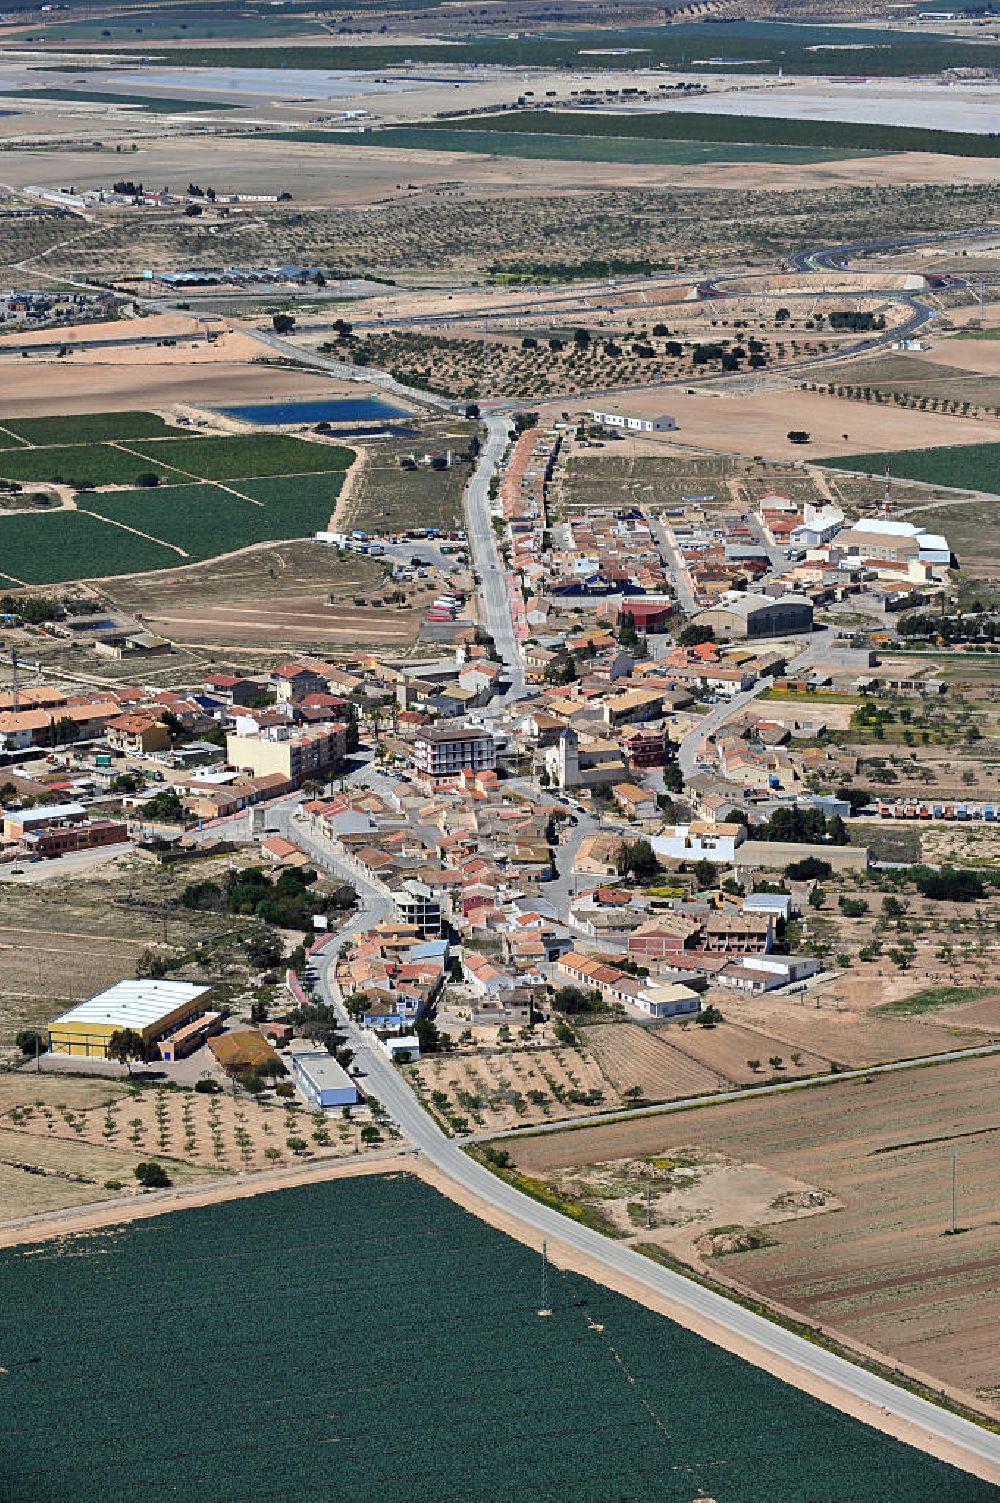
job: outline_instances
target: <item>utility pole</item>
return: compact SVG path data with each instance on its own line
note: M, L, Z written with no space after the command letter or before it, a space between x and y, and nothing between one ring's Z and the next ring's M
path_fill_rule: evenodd
M19 709L18 659L16 648L12 648L11 656L12 674L12 713L16 715Z
M957 1151L953 1151L951 1165L951 1234L956 1236L957 1230Z
M541 1304L537 1314L541 1316L551 1316L552 1310L549 1301L547 1244L543 1241L541 1252Z
M651 1183L647 1177L645 1192L645 1226L648 1231L652 1226L651 1205Z

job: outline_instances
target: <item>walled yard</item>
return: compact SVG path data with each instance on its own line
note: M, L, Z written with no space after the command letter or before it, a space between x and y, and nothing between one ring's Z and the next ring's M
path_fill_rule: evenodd
M595 1165L650 1158L657 1163L748 1165L795 1183L797 1198L772 1209L801 1208L818 1213L783 1221L768 1209L744 1219L754 1205L732 1199L723 1187L709 1205L673 1216L671 1191L656 1196L653 1236L641 1230L638 1237L661 1244L847 1340L871 1347L961 1394L994 1417L1000 1416L994 1333L1000 1313L1000 1230L995 1217L998 1182L997 1125L983 1119L983 1099L995 1082L995 1060L973 1060L767 1098L507 1144L519 1170L561 1181L564 1171L575 1171L589 1181ZM957 1153L957 1236L949 1236L952 1152ZM722 1235L694 1247L695 1233L714 1230ZM749 1240L754 1250L736 1250Z

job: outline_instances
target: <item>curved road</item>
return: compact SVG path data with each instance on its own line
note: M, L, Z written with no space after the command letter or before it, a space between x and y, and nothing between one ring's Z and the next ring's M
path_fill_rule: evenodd
M610 1271L664 1296L681 1308L756 1347L762 1354L789 1364L807 1376L818 1379L964 1451L976 1471L986 1471L983 1462L996 1469L993 1475L1000 1478L1000 1437L804 1339L683 1276L533 1200L471 1159L424 1111L397 1069L371 1040L352 1024L339 1003L338 989L329 976L333 947L320 966L320 989L326 1000L339 1009L355 1052L355 1069L416 1149L461 1188L532 1231L538 1241L553 1238Z

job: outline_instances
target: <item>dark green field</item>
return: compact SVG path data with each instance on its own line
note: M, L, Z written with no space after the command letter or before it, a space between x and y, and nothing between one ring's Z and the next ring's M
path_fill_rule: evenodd
M434 64L476 63L524 68L572 67L629 70L660 65L694 71L721 72L777 72L780 66L786 75L824 76L832 71L867 76L933 75L951 67L1000 67L1000 46L990 42L969 42L929 33L773 22L738 22L724 25L696 23L651 27L581 28L552 31L524 31L515 36L480 35L461 38L462 44L402 40L372 45L273 45L268 48L267 66L300 69L382 69L407 63ZM251 47L173 47L156 60L179 66L260 67L260 54Z
M196 438L168 426L152 413L128 412L83 417L12 420L0 424L0 477L24 483L49 481L133 487L142 473L155 473L162 479L158 487L77 492L77 509L0 515L0 578L36 585L170 568L231 553L256 543L308 537L327 526L354 452L339 445L311 443L284 435L259 434ZM104 442L83 442L86 434Z
M0 418L0 443L7 444L4 433L11 434L25 443L36 445L60 445L92 443L108 440L123 440L180 436L182 431L166 423L157 414L141 411L114 412L32 418Z
M227 110L235 107L231 102L218 100L210 102L166 96L142 96L92 90L60 88L44 88L11 96L16 103L22 100L39 101L58 101L100 103L118 106L127 105L148 113L175 114Z
M892 476L954 488L1000 493L1000 444L978 444L912 450L866 453L821 460L824 466L872 474L882 474L889 463Z
M37 28L24 40L52 41L59 40L111 40L127 42L142 38L148 41L225 38L236 40L271 39L320 32L321 28L313 18L283 11L267 14L260 10L191 5L143 11L137 10L121 15L106 15L91 19L59 20L40 28L37 15L27 23ZM288 7L293 13L298 7Z
M866 154L858 151L834 152L820 147L806 146L702 142L697 139L667 140L645 140L611 136L567 135L496 130L468 130L463 128L431 127L394 127L366 133L310 131L278 133L282 139L385 148L477 153L535 159L578 161L609 161L633 164L666 165L695 165L703 163L752 161L806 163Z
M180 478L171 468L141 455L103 444L73 444L61 446L9 449L0 451L0 478L22 482L55 482L76 485L134 484L140 475L152 472L163 478L173 474L174 479Z
M508 133L583 138L599 137L611 141L684 141L794 146L798 148L845 149L850 153L915 151L982 157L1000 157L1000 137L965 132L805 119L789 119L665 110L661 112L619 115L565 111L522 111L465 119L454 125L463 132ZM430 124L430 130L450 130L452 126L443 122Z
M237 482L240 497L213 484L163 487L153 490L117 492L84 499L81 504L89 511L131 527L184 550L186 561L200 561L256 543L308 536L327 527L343 480L343 472L333 474ZM241 497L249 496L266 503L258 506ZM260 487L271 487L270 494L258 493Z
M419 1182L403 1175L347 1180L164 1215L99 1234L0 1252L0 1289L5 1317L0 1349L5 1421L0 1442L3 1503L245 1503L258 1498L283 1503L690 1503L997 1503L1000 1490L868 1429L651 1312L576 1275L551 1274L552 1316L540 1319L538 1256L465 1213Z
M342 447L310 442L286 435L254 434L224 437L180 438L141 445L141 452L154 462L211 480L229 480L241 477L301 474L348 468L353 456L352 452Z

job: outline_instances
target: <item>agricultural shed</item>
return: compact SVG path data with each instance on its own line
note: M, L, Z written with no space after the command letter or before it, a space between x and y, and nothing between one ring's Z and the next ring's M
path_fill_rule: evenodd
M110 988L80 1003L53 1021L48 1028L49 1050L54 1053L107 1059L107 1045L114 1032L130 1029L140 1034L147 1049L160 1038L174 1030L198 1011L200 1000L211 988L182 982L149 979L120 981Z

